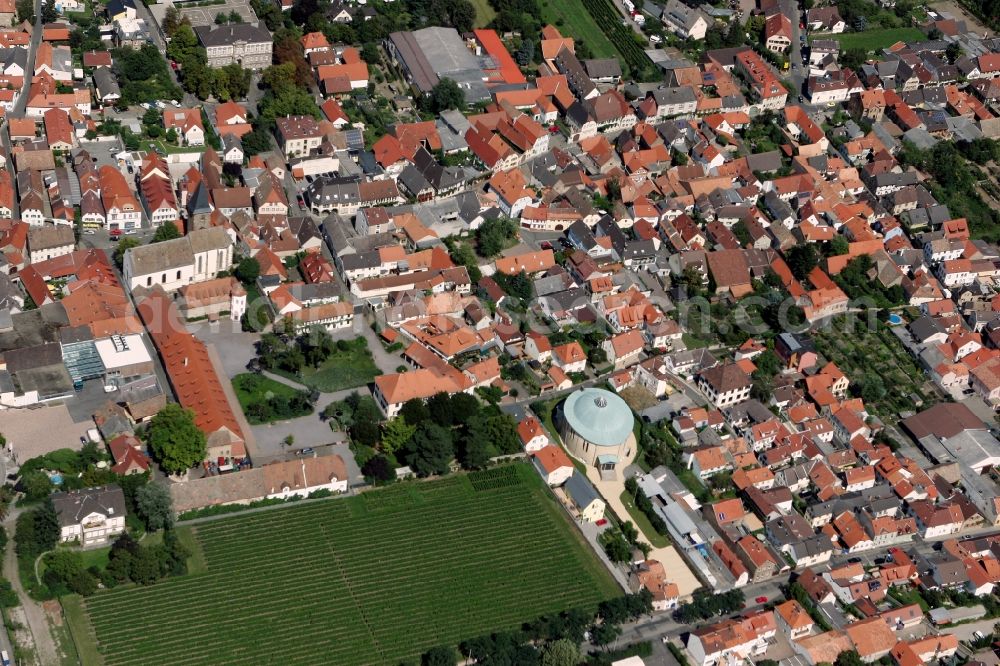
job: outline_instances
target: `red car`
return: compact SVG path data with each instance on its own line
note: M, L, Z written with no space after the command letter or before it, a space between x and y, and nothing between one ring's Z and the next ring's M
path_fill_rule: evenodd
M560 131L558 126L554 125L550 125L548 129L549 132L554 134L559 132Z
M766 603L768 599L766 596L757 596L755 600L756 603L761 604Z
M120 229L114 229L109 232L111 237L120 236L123 234L123 231Z

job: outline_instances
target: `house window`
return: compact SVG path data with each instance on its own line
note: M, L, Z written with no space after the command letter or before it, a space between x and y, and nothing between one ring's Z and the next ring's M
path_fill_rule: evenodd
M165 284L166 282L166 273L162 273L164 274L161 274L161 284Z
M179 269L176 273L176 279L179 280L181 279L181 272Z
M147 287L151 286L152 280L152 278L151 277L147 277Z

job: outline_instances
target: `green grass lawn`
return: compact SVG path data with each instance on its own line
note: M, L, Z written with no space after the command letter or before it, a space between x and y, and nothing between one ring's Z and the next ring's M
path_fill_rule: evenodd
M475 27L484 27L490 23L495 18L496 13L488 0L471 0L476 12Z
M607 36L599 27L589 12L580 0L542 0L542 11L543 21L555 25L563 36L574 38L578 44L581 40L592 52L594 58L605 58L618 57L619 53Z
M251 425L271 423L305 416L313 412L312 405L308 402L306 393L265 376L252 373L242 373L233 378L232 384L241 407ZM303 400L296 396L302 396Z
M251 373L241 373L231 380L240 405L245 411L250 404L261 401L265 401L272 396L292 397L297 393L296 389L265 376ZM248 391L253 381L253 389Z
M574 607L590 607L622 593L530 466L519 464L423 483L406 483L348 498L288 507L200 524L192 528L206 555L208 572L167 579L151 586L103 591L83 600L79 612L69 600L74 636L92 635L106 666L153 663L226 664L266 663L395 664L414 659L431 647L522 625L525 621ZM196 641L198 632L209 626L211 635Z
M638 528L647 541L655 548L663 548L669 546L671 542L667 536L659 534L652 526L647 516L638 509L634 504L632 500L632 496L627 490L623 490L620 498L627 511L629 512L629 517ZM624 520L626 517L620 517Z
M843 51L854 48L862 48L869 52L879 51L900 41L916 41L925 40L926 36L921 30L911 27L880 29L854 33L850 32L827 35L817 35L815 39L833 39L839 42Z
M189 153L199 153L204 152L205 146L190 146L186 147L173 145L161 140L146 140L140 142L140 149L149 152L153 152L157 147L164 153L168 154Z
M322 392L332 392L365 386L381 373L366 346L353 342L351 348L346 351L337 349L326 362L318 368L304 367L299 381L310 387Z

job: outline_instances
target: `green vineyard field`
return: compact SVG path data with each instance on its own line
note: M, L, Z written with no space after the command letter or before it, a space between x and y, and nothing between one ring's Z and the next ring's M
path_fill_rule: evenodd
M568 608L589 606L622 593L528 465L515 465L426 483L409 483L346 498L275 509L198 524L194 529L209 564L207 573L168 579L148 587L121 588L99 593L83 601L104 665L282 664L395 665L439 644L450 644Z

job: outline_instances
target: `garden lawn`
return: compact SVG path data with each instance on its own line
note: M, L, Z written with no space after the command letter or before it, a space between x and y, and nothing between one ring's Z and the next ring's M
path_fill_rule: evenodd
M470 0L475 9L476 12L475 27L485 27L495 18L496 12L488 0Z
M232 378L232 384L241 408L246 412L249 405L260 402L266 402L272 395L290 398L297 393L296 389L265 376L251 373L241 373ZM252 391L245 390L249 381L256 382L256 389Z
M144 140L140 142L140 148L148 152L155 152L155 148L159 148L162 153L169 154L192 153L201 153L205 151L205 146L179 146L173 145L161 140ZM168 107L168 110L172 107Z
M641 535L655 548L663 548L667 547L671 544L670 540L667 536L659 534L652 526L647 516L634 505L632 494L624 489L619 497L628 512L628 516L619 516L623 520L630 519L640 531Z
M577 42L582 41L593 53L593 58L618 58L619 52L600 28L581 0L541 0L543 21L555 25L563 36L574 38Z
M336 350L319 368L303 367L300 381L307 386L322 392L332 392L364 386L373 381L381 372L374 362L366 347L352 343L351 348L346 351Z
M815 39L833 39L839 42L842 50L848 50L854 48L860 48L870 52L878 51L901 41L919 41L926 40L926 36L920 29L910 27L867 30L863 32L848 32L836 34L829 34L817 35Z
M401 484L351 497L270 510L199 524L193 527L208 562L208 573L167 579L151 586L104 590L82 601L86 613L66 613L75 624L74 637L85 632L89 621L105 666L160 663L209 664L285 663L372 664L394 665L416 658L428 648L518 626L539 616L577 607L588 607L623 594L530 466L521 463L430 482ZM211 636L197 641L198 627L211 627Z

